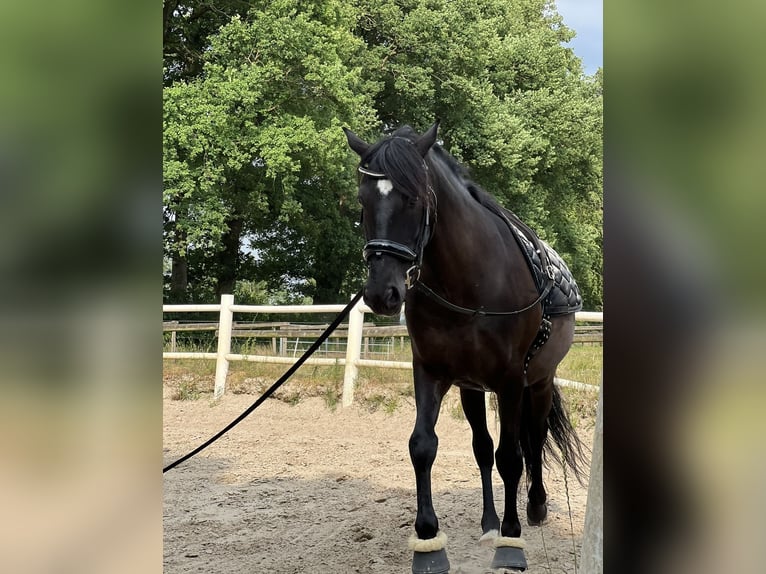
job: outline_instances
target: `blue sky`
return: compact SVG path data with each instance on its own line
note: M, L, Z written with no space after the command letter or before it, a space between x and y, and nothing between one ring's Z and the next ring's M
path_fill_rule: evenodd
M603 0L555 0L558 11L562 16L566 25L577 33L576 37L568 44L582 61L584 70L588 75L592 75L598 68L603 66Z

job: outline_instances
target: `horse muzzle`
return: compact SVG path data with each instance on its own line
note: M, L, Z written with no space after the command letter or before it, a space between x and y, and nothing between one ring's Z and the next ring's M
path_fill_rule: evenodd
M390 316L398 314L401 310L407 290L406 279L408 266L405 262L392 257L375 256L368 260L369 275L364 290L364 301L376 314Z
M368 285L364 290L364 302L371 308L375 314L387 316L393 316L399 314L404 300L402 291L396 286L390 285L381 291L373 288Z

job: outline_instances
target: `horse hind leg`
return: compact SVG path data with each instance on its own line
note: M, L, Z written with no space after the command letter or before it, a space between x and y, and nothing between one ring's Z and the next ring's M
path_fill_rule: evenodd
M525 387L522 402L521 444L526 466L528 484L528 498L526 510L528 525L541 525L547 517L547 496L544 485L542 472L543 460L543 449L548 435L548 415L551 409L553 381L551 377L548 381Z
M487 427L485 401L485 393L475 390L461 389L460 393L463 410L472 430L472 441L473 451L481 476L483 505L481 524L482 530L481 542L485 544L491 543L493 539L499 535L500 527L500 521L495 509L492 482L492 470L494 463L494 444Z
M516 495L523 468L523 460L520 442L521 388L510 390L498 394L498 402L501 425L499 443L496 453L496 464L505 487L505 503L503 520L501 524L501 534L505 537L520 537L521 528L518 518L516 503Z
M501 536L494 541L495 553L491 567L522 571L526 570L527 566L524 550L524 542L521 538L521 527L516 506L518 485L523 471L523 456L520 442L522 384L509 386L504 392L498 394L498 401L501 426L499 443L496 453L496 464L505 487L505 502L503 519L501 525Z

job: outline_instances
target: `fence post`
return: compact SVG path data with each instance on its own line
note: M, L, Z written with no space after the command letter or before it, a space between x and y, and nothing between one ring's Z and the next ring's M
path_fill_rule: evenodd
M234 296L231 294L223 294L221 297L221 306L219 318L218 333L218 340L216 366L214 397L216 399L220 398L224 392L229 363L226 357L230 352L231 348L231 341L233 318L233 313L230 306L234 304Z
M603 570L603 376L598 405L590 471L590 481L589 485L584 528L583 543L581 551L581 571L587 574L602 574Z
M357 362L360 358L364 317L364 313L361 309L364 300L360 300L349 313L349 325L343 388L342 399L342 407L349 407L353 402L354 388L358 373L358 369Z

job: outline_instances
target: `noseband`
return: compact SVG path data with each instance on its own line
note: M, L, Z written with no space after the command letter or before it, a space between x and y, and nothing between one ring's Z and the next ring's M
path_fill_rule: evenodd
M425 247L432 233L430 206L426 205L417 244L414 250L404 244L387 239L372 239L367 241L363 249L363 258L367 264L372 256L379 256L385 253L413 265L406 270L405 283L408 290L413 287L420 277L420 271ZM371 171L359 165L358 172L374 178L387 178L387 174ZM428 189L435 199L435 194L429 183ZM424 161L426 174L428 169Z

